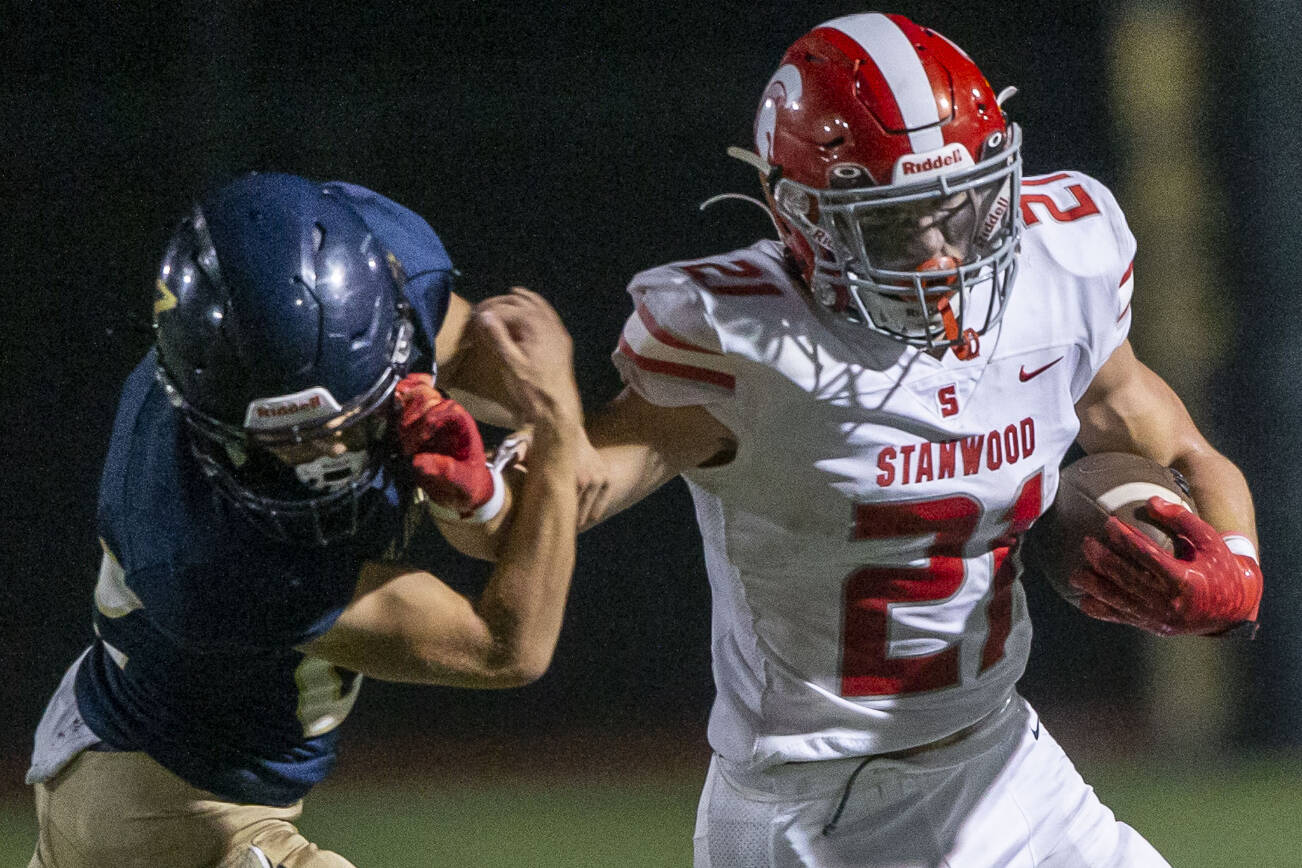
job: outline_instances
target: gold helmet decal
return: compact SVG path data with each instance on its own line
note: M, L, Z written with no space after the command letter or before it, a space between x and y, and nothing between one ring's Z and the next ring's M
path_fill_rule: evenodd
M395 281L401 286L406 284L407 280L407 276L401 263L395 255L389 251L385 251L385 259L391 273Z
M178 302L176 295L169 289L162 278L157 278L155 285L156 293L153 306L153 317L156 320L160 314L173 309L177 306Z

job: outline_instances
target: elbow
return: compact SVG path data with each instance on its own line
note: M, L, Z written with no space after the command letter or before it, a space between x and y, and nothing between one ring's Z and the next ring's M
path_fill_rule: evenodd
M519 649L515 653L503 655L498 659L491 661L487 673L492 683L486 686L493 688L505 689L523 687L538 681L549 670L552 659L552 647L532 649Z
M494 597L479 600L476 607L483 624L482 642L476 656L485 681L484 687L495 688L522 687L539 680L550 667L558 641L561 625L560 610L544 606L541 611L529 606L518 608L504 605Z

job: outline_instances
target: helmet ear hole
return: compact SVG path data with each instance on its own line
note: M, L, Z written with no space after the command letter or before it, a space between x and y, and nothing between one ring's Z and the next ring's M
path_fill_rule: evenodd
M982 144L979 158L982 162L995 156L1004 149L1007 141L1007 137L1005 133L1001 131L994 131L989 134Z

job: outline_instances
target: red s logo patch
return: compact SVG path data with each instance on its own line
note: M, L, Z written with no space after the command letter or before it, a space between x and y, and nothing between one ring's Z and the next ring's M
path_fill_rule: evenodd
M956 386L952 384L944 387L937 391L937 396L942 416L948 417L958 414L959 408L956 393Z

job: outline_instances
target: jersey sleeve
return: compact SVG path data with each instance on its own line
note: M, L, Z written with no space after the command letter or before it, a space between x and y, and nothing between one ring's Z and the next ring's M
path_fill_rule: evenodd
M156 629L177 644L195 653L265 651L284 651L308 641L327 631L352 599L360 567L346 558L327 559L313 552L296 558L269 546L261 549L265 556L260 562L242 558L140 570L126 576L126 585L138 594L144 614Z
M1104 282L1098 303L1098 322L1092 332L1091 377L1127 338L1131 322L1131 305L1134 283L1134 264L1137 247L1137 242L1116 199L1108 188L1094 179L1081 176L1088 183L1087 190L1093 189L1101 210L1106 217L1111 235L1111 255L1104 270Z
M1072 380L1072 397L1079 400L1103 364L1126 339L1130 328L1136 241L1112 192L1102 182L1078 172L1064 172L1024 180L1020 208L1029 233L1040 233L1058 268L1078 277L1076 297L1071 300L1084 348Z
M679 271L667 266L637 274L627 288L635 307L624 326L612 358L625 383L647 401L660 406L673 407L717 404L730 398L736 388L733 362L723 351L719 333L712 320L706 294Z
M434 358L434 341L448 308L456 272L441 241L428 222L413 211L380 194L360 186L343 182L328 182L324 187L345 198L359 214L384 247L393 254L406 277L404 292L416 320L417 332L416 344L425 360L417 359L417 367L429 370L429 361Z
M285 543L236 518L207 488L207 481L187 476L197 498L211 505L214 511L198 510L185 501L158 501L172 511L139 508L101 526L101 540L105 553L96 592L96 616L106 640L128 651L144 636L122 616L144 621L174 644L193 653L241 653L252 650L282 652L326 632L352 599L363 563L375 553L369 535L322 547Z

